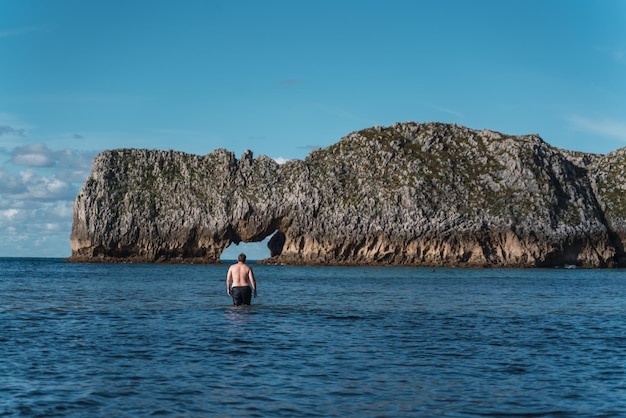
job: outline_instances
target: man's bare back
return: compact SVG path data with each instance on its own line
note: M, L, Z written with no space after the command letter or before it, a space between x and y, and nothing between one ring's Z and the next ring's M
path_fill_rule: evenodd
M245 254L241 254L238 258L238 263L230 266L227 274L226 285L228 294L234 298L239 295L233 294L233 288L251 287L254 293L255 298L257 295L256 283L252 269L245 263L246 258ZM234 304L239 304L236 300ZM243 303L248 305L249 303ZM248 297L249 299L249 292Z
M254 280L251 268L247 264L240 262L229 267L229 274L232 279L232 286L249 286Z

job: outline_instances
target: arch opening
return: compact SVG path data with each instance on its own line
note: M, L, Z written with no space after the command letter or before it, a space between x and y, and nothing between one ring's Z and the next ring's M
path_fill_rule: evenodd
M248 242L242 241L238 243L233 242L224 250L220 256L220 262L224 263L229 262L235 262L240 253L245 253L248 260L253 262L266 259L279 254L282 249L282 244L284 244L284 234L277 230L276 230L262 240L254 242ZM277 240L281 244L279 249L276 244Z

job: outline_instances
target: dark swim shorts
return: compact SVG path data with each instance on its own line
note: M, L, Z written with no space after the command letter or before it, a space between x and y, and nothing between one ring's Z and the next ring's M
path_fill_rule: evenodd
M232 288L232 293L233 303L235 306L246 305L250 305L251 301L252 291L249 286L236 286Z

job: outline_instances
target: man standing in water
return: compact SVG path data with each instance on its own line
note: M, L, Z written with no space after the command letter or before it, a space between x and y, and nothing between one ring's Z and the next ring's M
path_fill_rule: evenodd
M234 305L236 306L245 305L250 305L251 301L251 297L252 289L254 292L254 297L257 297L256 283L252 269L245 263L246 259L246 255L242 253L238 256L238 263L231 265L228 271L226 282L228 295L232 296Z

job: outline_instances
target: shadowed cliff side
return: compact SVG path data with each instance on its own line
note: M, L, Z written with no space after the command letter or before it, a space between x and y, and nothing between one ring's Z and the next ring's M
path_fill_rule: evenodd
M562 151L543 142L537 135L509 136L489 131L478 131L454 125L405 123L386 128L376 127L352 133L330 147L314 151L304 161L296 160L280 165L264 155L255 159L248 150L238 161L231 152L220 149L202 157L178 152L129 149L106 151L96 157L91 175L76 198L71 240L73 261L219 262L221 252L233 242L254 242L274 234L269 244L272 257L267 262L298 264L363 264L538 267L570 264L588 267L607 267L623 263L626 229L624 201L626 152L622 149L605 156Z

